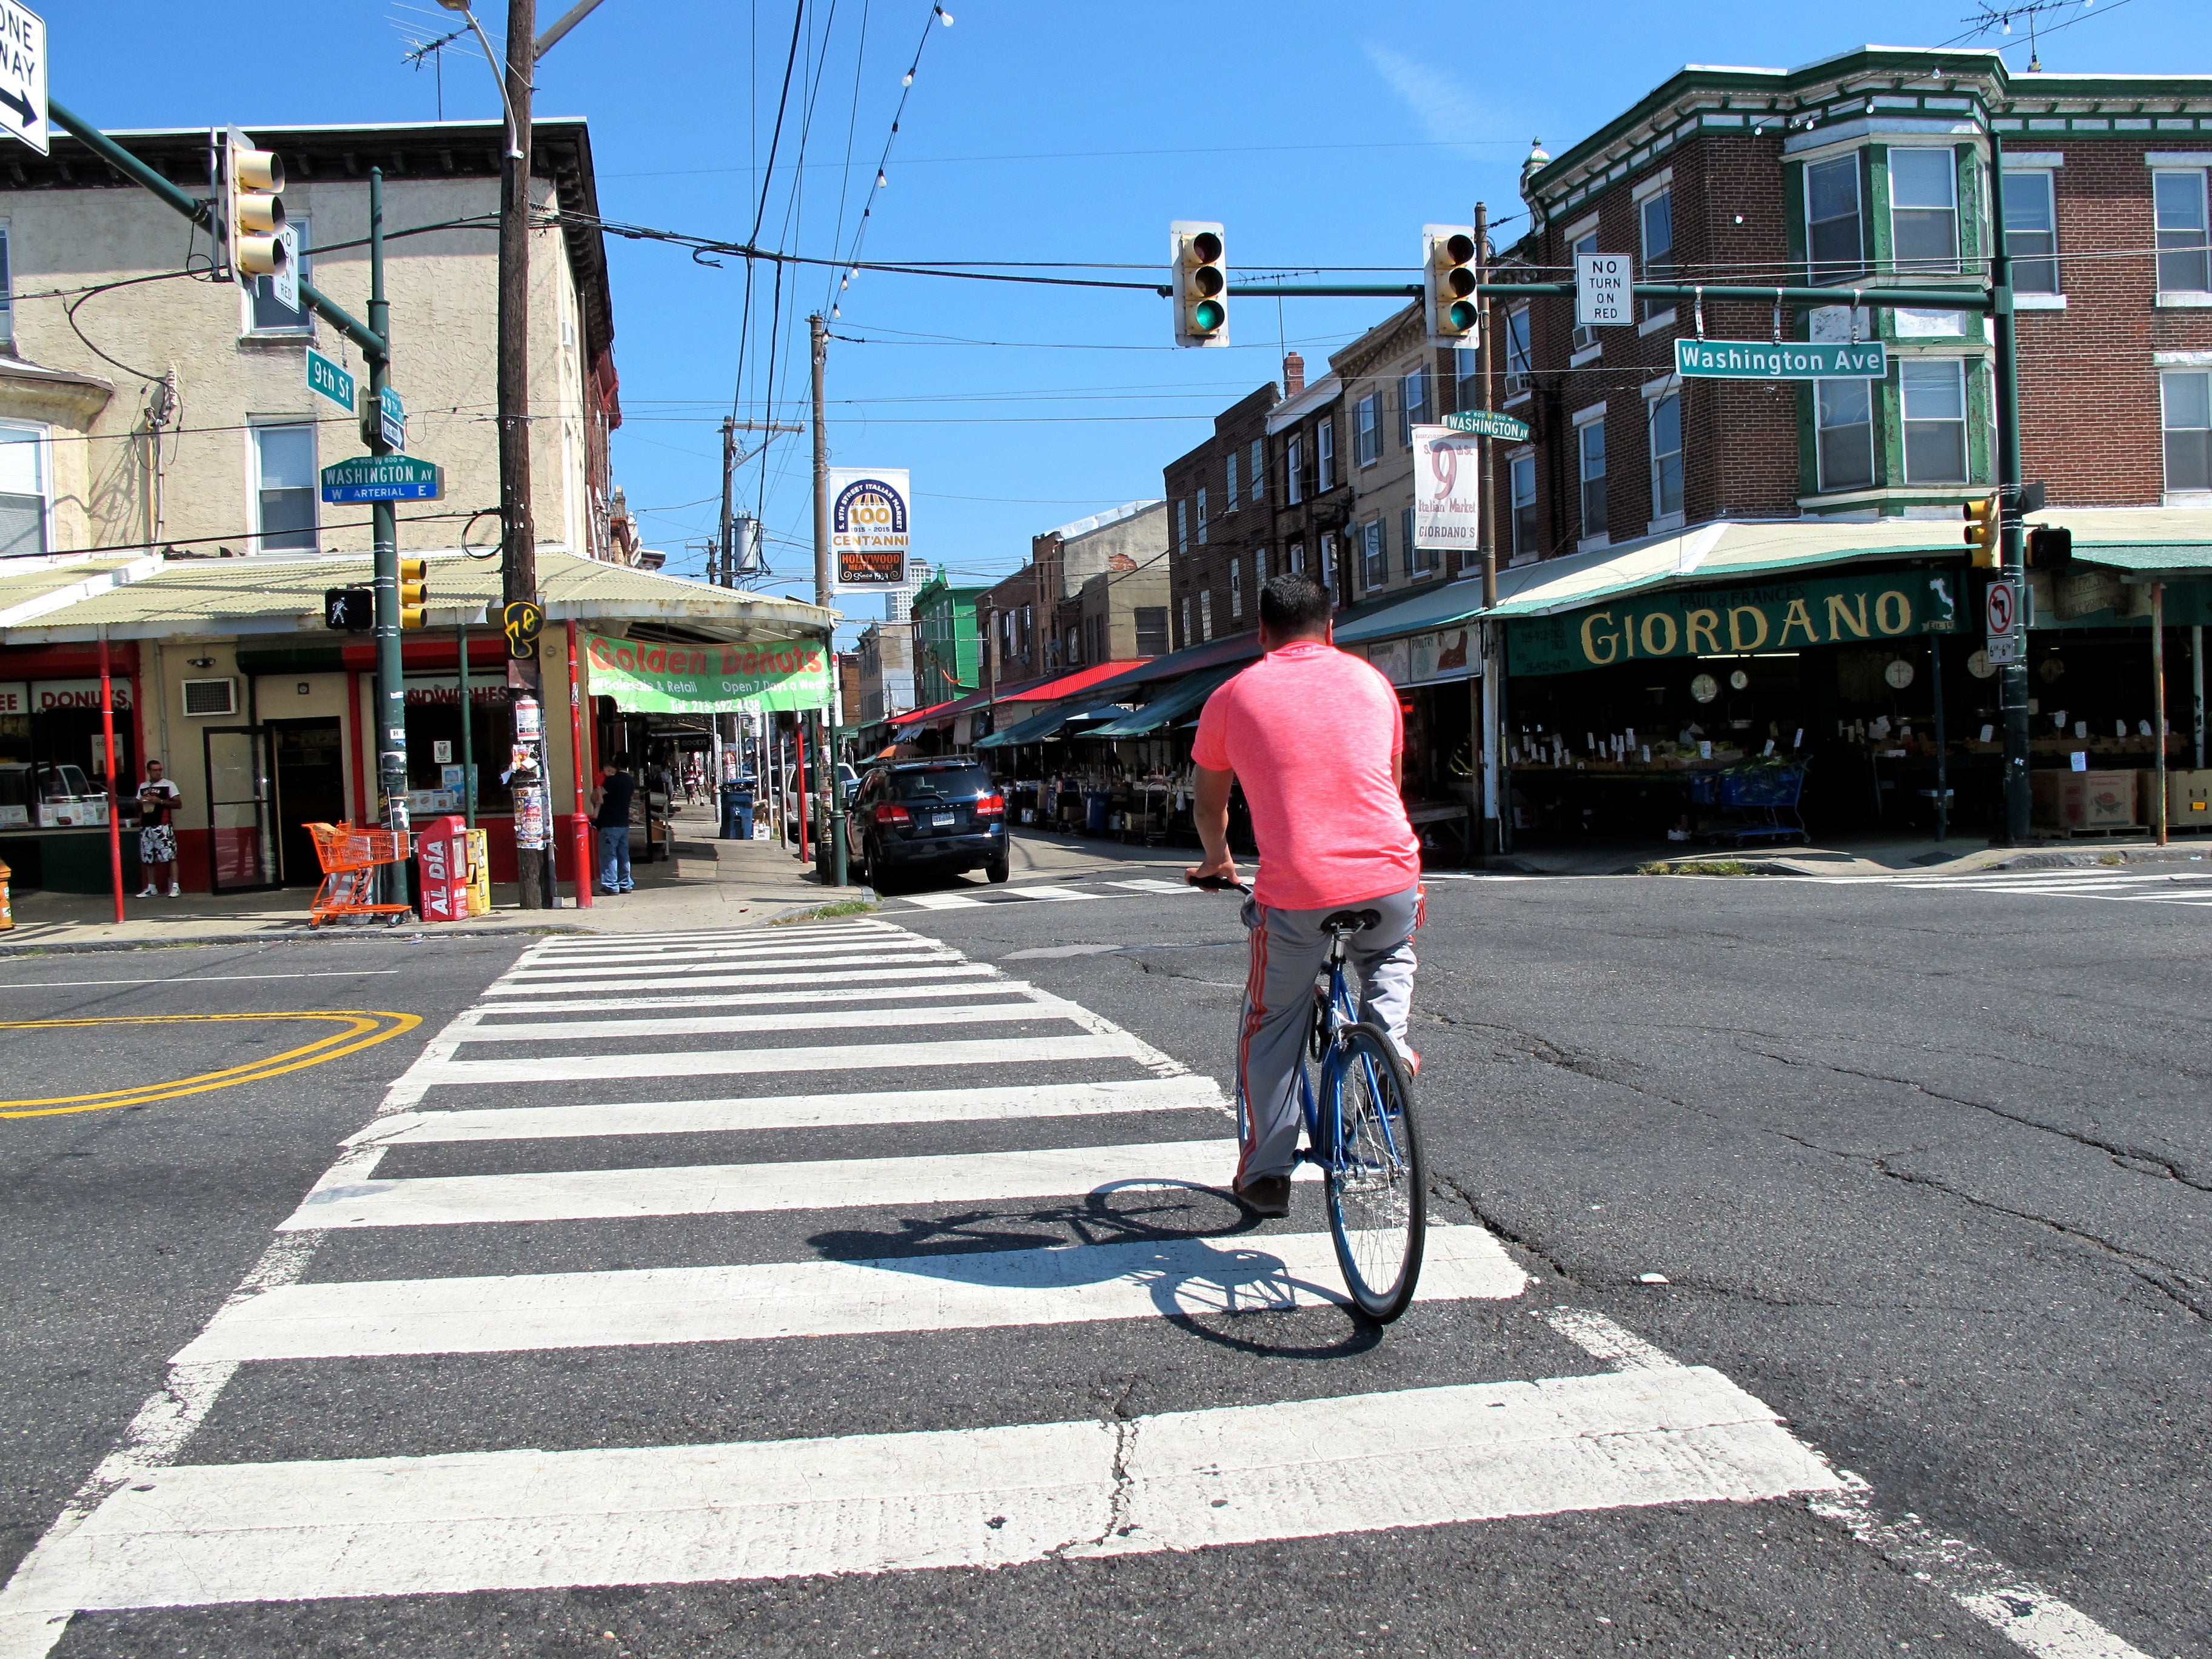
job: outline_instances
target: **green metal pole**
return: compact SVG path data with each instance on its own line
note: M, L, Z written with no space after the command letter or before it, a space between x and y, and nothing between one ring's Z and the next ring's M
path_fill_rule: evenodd
M2001 532L2001 575L2018 583L2027 599L2021 492L2022 472L2017 363L2012 276L2004 222L2002 139L1992 124L1987 126L1990 150L1991 301ZM2026 652L2027 606L2020 608L2021 648L2018 659L2000 669L2000 705L2004 730L2003 787L2006 844L2024 845L2031 836L2032 797L2030 779L2029 684Z
M372 503L375 605L377 746L382 817L386 828L404 832L410 827L406 797L408 763L398 592L396 507L389 501ZM369 175L370 264L369 327L381 343L389 340L389 302L386 297L381 170L373 167ZM380 396L390 385L389 356L380 351L368 359L371 398L364 436L373 455L391 453L382 432ZM393 866L394 883L404 883L404 871ZM388 902L401 902L396 891Z

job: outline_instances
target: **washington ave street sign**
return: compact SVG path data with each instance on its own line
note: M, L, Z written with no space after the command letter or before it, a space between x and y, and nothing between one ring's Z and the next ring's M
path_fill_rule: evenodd
M1530 436L1530 429L1527 423L1509 415L1490 410L1471 410L1444 415L1441 422L1455 431L1515 442L1525 441Z
M431 463L407 456L356 457L321 469L321 497L327 503L443 499L442 470Z
M1687 377L1775 380L1811 380L1850 378L1881 379L1887 377L1886 344L1880 341L1830 343L1731 341L1685 337L1675 340L1676 373Z

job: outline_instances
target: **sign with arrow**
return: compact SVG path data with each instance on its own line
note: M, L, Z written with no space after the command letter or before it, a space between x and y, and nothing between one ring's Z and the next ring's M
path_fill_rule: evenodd
M15 0L0 0L0 130L21 140L44 155L49 151L45 23L41 18Z

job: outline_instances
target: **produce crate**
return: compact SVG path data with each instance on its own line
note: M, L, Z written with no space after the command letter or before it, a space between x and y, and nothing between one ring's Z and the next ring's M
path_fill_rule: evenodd
M2212 830L2212 770L2179 770L2169 769L2166 774L2168 829L2174 830ZM2143 815L2148 820L2155 802L2156 771L2144 769L2136 773L2137 799L2143 804Z
M2044 769L2030 771L2033 823L2041 827L2070 833L2124 830L2140 825L2135 771L2075 771Z

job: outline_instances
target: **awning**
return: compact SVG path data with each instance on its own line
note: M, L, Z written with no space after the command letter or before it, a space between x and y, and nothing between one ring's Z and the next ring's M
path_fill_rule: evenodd
M1126 660L1090 665L1067 673L998 691L993 698L994 703L1012 703L1053 702L1068 698L1144 665Z
M972 747L980 750L1045 741L1069 725L1088 722L1101 718L1115 719L1127 712L1122 704L1105 704L1049 711L1031 716L1007 728L976 740Z
M2115 568L2136 580L2146 580L2180 576L2194 577L2212 575L2212 543L2183 544L2085 544L2077 540L2075 549L2075 561Z
M1188 647L1129 668L1110 678L1097 682L1091 689L1098 694L1125 699L1139 687L1176 679L1186 675L1225 665L1237 667L1261 656L1256 631L1251 631Z
M1081 734L1086 738L1137 738L1157 731L1199 709L1214 690L1242 671L1244 665L1235 662L1194 673L1162 692L1152 701L1124 716Z
M961 697L901 716L895 724L893 734L895 741L904 741L923 730L944 728L950 726L958 715L984 704L988 701L988 693L977 691Z

